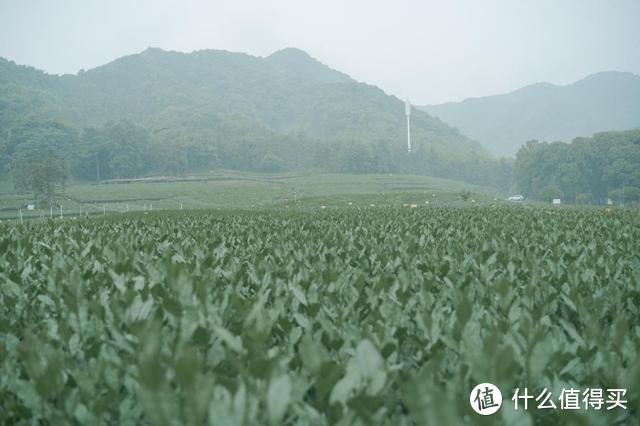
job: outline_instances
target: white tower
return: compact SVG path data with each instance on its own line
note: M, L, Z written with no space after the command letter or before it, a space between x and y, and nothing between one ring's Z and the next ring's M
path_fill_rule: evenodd
M411 153L411 146L410 125L411 105L408 97L405 102L405 113L407 121L407 148L409 153Z

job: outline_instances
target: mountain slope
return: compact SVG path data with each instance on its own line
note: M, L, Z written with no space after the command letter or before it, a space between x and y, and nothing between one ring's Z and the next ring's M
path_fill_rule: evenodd
M312 168L351 172L403 172L472 180L492 169L491 157L480 144L425 112L414 110L412 117L412 155L406 153L406 132L403 102L376 87L359 82L317 61L301 50L286 48L264 58L224 51L208 50L185 53L150 48L140 53L123 57L105 65L73 75L56 76L0 59L0 167L7 170L13 154L46 139L47 129L56 128L72 140L66 148L49 147L68 152L78 165L76 176L122 177L169 171L177 173L215 168L273 171Z
M525 141L534 139L550 141L568 141L579 136L588 136L599 131L632 129L640 126L640 76L629 73L615 72L604 72L589 76L570 85L558 86L547 83L534 84L507 94L467 99L462 102L423 106L419 108L460 129L460 131L479 141L495 155L513 156Z
M155 130L166 127L168 119L172 126L185 127L210 124L239 117L276 132L302 132L310 137L328 139L372 139L378 137L403 141L404 121L402 102L374 87L354 81L346 75L321 64L300 50L290 48L279 51L266 58L254 57L246 54L207 50L187 54L150 48L139 54L131 55L77 75L51 76L26 67L18 67L5 60L0 68L0 86L14 84L25 90L45 92L62 105L73 124L80 126L94 126L108 120L129 119ZM472 149L483 154L481 146L424 113L416 112L413 120L416 144L439 145L440 149L464 156ZM184 114L183 119L173 123L170 117Z

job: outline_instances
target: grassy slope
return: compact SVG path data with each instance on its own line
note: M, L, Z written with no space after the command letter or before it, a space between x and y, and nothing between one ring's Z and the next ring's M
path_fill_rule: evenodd
M102 212L104 205L108 211L126 211L127 203L130 210L142 210L153 205L153 209L179 209L182 202L184 208L248 208L258 206L278 206L290 204L297 200L299 204L310 206L326 205L332 207L339 205L374 203L383 204L423 203L428 200L438 200L455 198L460 190L467 189L486 196L493 196L495 190L450 180L421 176L393 175L361 175L297 173L269 174L231 172L226 171L203 176L204 181L109 184L76 184L68 187L65 195L67 199L62 202L64 211L75 212L79 211ZM17 208L29 199L28 195L13 194L11 184L5 181L0 184L0 217L15 217Z

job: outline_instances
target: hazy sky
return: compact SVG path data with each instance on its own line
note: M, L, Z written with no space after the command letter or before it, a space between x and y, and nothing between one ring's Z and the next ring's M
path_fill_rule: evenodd
M187 52L205 48L229 50L264 56L284 47L298 47L325 64L400 97L410 96L414 104L434 103L505 92L542 80L564 85L595 72L607 70L630 71L640 75L640 0L470 0L466 1L284 0L176 1L154 0L0 0L0 56L53 73L75 73L81 68L92 68L124 55L139 52L150 46Z

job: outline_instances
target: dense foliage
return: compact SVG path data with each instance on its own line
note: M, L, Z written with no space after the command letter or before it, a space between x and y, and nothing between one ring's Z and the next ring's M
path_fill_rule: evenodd
M8 167L14 154L29 145L44 144L62 128L68 133L65 149L57 152L68 160L72 174L79 179L131 178L142 173L184 173L221 168L260 171L276 171L315 168L335 172L386 172L422 174L460 179L487 185L507 187L511 164L494 162L481 146L439 120L417 110L412 115L413 156L406 155L404 103L375 87L360 83L318 62L297 49L285 49L265 58L221 51L201 51L190 54L149 49L141 53L121 58L109 64L76 75L53 76L0 59L0 172Z
M631 73L617 72L603 72L592 75L567 86L558 86L547 83L537 83L506 94L466 99L465 101L420 107L425 111L460 129L463 133L479 141L494 155L513 156L527 140L569 141L577 137L591 135L597 132L613 130L626 130L640 127L640 76Z
M34 201L41 202L41 207L54 205L56 192L64 191L67 175L67 168L65 163L60 159L50 150L44 153L33 150L31 151L22 152L14 157L12 166L14 175L16 189L20 191L31 192L34 196Z
M47 421L52 424L330 424L531 424L633 425L640 415L640 217L637 212L588 209L547 210L488 206L472 208L361 209L126 215L110 219L57 220L0 226L0 424ZM526 386L533 391L548 387L557 398L561 388L627 388L628 408L608 411L512 410L512 389ZM499 413L485 420L471 411L468 392L479 382L497 383L506 398Z
M560 142L550 143L530 141L518 151L514 170L515 184L525 195L548 201L554 198L561 198L569 202L587 203L595 201L601 203L609 197L616 201L640 201L640 129L622 132L607 132L599 133L590 138L576 138L569 144Z

